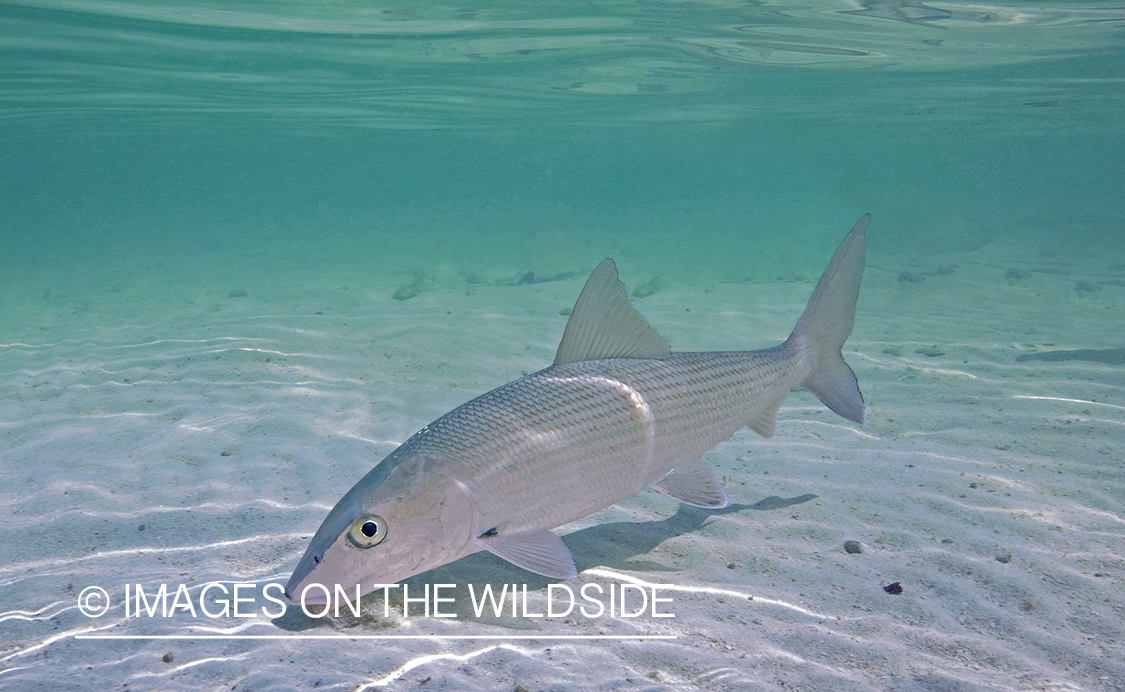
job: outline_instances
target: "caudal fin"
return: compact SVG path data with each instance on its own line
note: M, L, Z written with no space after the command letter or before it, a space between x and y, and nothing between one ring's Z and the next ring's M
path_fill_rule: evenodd
M816 370L800 385L815 393L823 403L840 416L858 423L863 423L864 402L854 373L843 359L841 350L852 329L857 298L865 261L865 231L871 216L867 213L858 221L839 247L821 278L801 317L789 338L790 343L801 338L816 352Z

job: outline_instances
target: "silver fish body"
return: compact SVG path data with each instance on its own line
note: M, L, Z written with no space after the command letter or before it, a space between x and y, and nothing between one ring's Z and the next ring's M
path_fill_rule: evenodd
M358 583L363 593L380 584L390 584L483 549L537 573L562 579L577 574L570 553L552 530L652 487L690 505L724 507L728 499L700 455L745 425L766 436L773 434L777 409L793 387L807 386L838 414L862 423L863 403L854 375L839 353L850 331L863 266L865 215L841 245L792 335L782 345L759 351L672 353L664 341L631 306L609 259L592 274L570 318L554 365L479 396L426 426L378 464L342 498L319 529L285 589L291 602L324 603L339 586L352 596Z

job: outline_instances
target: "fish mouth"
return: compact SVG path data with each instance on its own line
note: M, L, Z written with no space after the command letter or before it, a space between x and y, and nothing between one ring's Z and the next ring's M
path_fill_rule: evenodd
M294 587L286 587L284 594L284 598L290 605L299 606L303 608L311 606L323 606L328 604L328 598L324 590L320 589L308 589L308 584L299 594Z
M295 572L289 580L284 589L284 599L291 605L301 605L301 600L299 591L300 583ZM307 597L305 602L308 603Z
M327 603L328 599L324 588L315 588L322 586L315 582L311 574L313 565L306 565L306 560L302 560L286 584L284 591L284 598L289 604L303 607L310 606L321 606Z

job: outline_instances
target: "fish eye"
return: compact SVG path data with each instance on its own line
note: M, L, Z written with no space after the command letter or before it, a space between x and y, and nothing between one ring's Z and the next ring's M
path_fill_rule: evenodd
M364 514L353 522L347 534L349 540L355 547L367 549L379 544L387 537L387 525L385 520L380 516L373 514Z

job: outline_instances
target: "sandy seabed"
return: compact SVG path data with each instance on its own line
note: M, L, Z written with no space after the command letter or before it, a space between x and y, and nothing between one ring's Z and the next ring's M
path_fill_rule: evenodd
M471 397L549 364L583 277L514 287L426 282L410 300L392 300L393 284L376 290L309 276L284 292L269 272L222 278L183 268L194 279L142 286L127 279L103 289L32 285L7 301L0 343L0 567L0 687L16 690L389 689L524 690L1125 690L1125 372L1112 349L1120 348L1125 290L1112 263L1014 258L989 246L965 255L868 265L854 333L844 350L868 401L866 425L852 426L800 390L787 399L771 440L744 430L703 456L725 485L731 504L721 511L695 510L649 490L561 530L581 572L569 587L659 584L673 618L569 615L552 618L473 612L466 586L527 584L529 612L545 612L550 583L483 552L408 581L412 597L431 584L456 584L450 618L413 616L385 615L382 594L367 597L360 617L267 616L278 607L261 595L266 583L284 583L328 509L372 465L418 428ZM761 349L785 339L812 288L811 282L676 285L633 302L677 350ZM168 616L125 613L125 586L184 588L194 605L210 582L252 584L248 617L209 617L182 607ZM98 619L81 613L78 596L88 585L105 588L112 606ZM1087 348L1086 359L1042 360L1044 352ZM176 639L79 639L79 635L172 636ZM619 262L628 283L647 275ZM275 637L279 639L181 638L223 635ZM445 639L364 639L439 634ZM862 544L861 554L844 551L849 539Z

